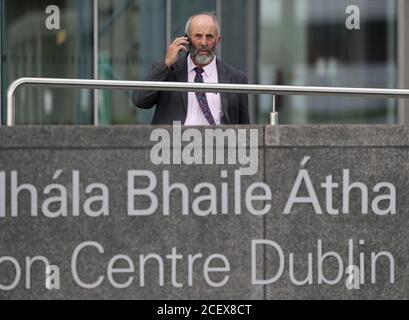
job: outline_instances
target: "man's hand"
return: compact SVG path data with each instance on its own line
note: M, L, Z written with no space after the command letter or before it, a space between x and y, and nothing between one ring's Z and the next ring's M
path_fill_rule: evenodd
M179 57L179 52L182 50L187 51L188 50L186 46L189 42L187 37L179 37L181 38L176 38L172 44L168 47L166 56L165 61L167 67L171 67L174 63L176 63Z

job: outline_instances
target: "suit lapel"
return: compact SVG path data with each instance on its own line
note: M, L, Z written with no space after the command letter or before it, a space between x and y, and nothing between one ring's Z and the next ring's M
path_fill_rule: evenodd
M188 82L187 65L187 56L182 56L179 60L174 66L176 78L176 82ZM188 92L180 92L181 96L182 96L183 104L185 115L187 114L187 110Z
M232 80L229 74L226 69L223 65L220 60L217 60L218 81L220 83L232 83ZM226 124L231 124L228 111L228 103L227 94L225 93L221 93L221 104L224 115L226 120Z

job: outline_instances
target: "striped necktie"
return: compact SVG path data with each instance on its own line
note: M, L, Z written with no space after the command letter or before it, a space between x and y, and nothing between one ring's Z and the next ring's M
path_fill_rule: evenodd
M206 96L206 92L195 92L200 107L203 113L203 114L210 125L215 125L215 122L210 110ZM204 83L203 77L202 75L204 71L204 69L199 67L195 67L194 69L196 73L195 79L195 83Z

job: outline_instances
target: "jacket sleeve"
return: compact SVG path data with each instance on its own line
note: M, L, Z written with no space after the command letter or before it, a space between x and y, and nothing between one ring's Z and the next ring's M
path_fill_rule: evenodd
M248 107L248 95L246 94L240 94L239 113L239 124L251 124L250 119ZM247 84L248 82L247 77L244 73L242 79L241 83L243 84Z
M159 91L154 91L134 90L132 94L132 99L135 106L140 108L147 109L151 108L157 104L159 95ZM166 66L165 62L161 61L154 64L151 69L148 75L144 79L144 81L167 81L171 73L171 69Z

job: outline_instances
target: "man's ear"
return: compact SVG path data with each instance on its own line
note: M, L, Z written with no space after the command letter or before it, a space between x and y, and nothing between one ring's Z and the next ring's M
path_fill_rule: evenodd
M221 43L222 39L223 38L219 35L218 37L217 35L216 43L216 47Z

